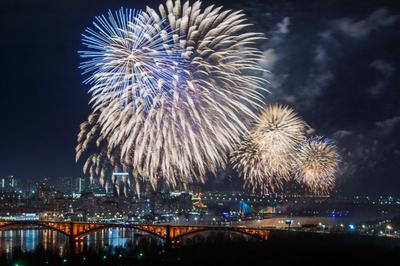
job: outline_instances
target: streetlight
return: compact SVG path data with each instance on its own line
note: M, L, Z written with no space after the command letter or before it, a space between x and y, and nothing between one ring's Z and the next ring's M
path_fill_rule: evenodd
M394 228L390 225L386 225L386 228L388 232L387 234L390 234L390 231Z

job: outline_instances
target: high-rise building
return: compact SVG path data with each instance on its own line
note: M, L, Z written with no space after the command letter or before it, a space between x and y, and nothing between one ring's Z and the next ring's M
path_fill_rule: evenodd
M86 181L84 178L78 177L59 177L55 183L56 188L60 191L63 195L68 196L80 195L87 187Z
M60 198L61 196L60 192L52 185L50 183L48 178L44 177L36 184L37 198L43 201L44 202L48 203L51 199Z
M1 192L4 192L15 191L17 186L17 182L16 178L12 175L8 175L10 176L3 177L1 178L0 183L0 188Z

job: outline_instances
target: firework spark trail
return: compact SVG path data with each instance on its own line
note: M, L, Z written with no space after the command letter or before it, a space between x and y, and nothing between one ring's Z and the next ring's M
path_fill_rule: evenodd
M298 148L298 156L296 162L296 178L299 183L303 183L307 185L314 194L327 194L332 190L335 184L335 174L339 159L336 147L332 140L320 136L316 136L308 139Z
M90 50L81 54L90 59L81 65L86 71L94 74L86 81L94 84L91 90L94 113L99 113L96 125L99 129L101 139L107 142L107 151L120 150L119 161L133 168L137 176L149 179L154 188L160 180L171 186L190 183L196 181L203 182L206 171L215 172L219 166L225 166L226 154L247 130L248 120L257 119L254 110L258 108L262 102L261 94L265 81L259 78L259 71L264 71L257 65L262 55L257 49L253 48L253 43L263 37L258 33L243 33L243 29L247 27L245 16L239 11L219 11L223 8L208 7L202 10L200 1L191 5L187 2L182 6L179 1L167 1L166 6L160 5L158 12L150 8L135 16L122 11L114 18L111 13L108 19L101 17L95 30L89 30L84 38L84 42ZM146 47L152 47L150 53L142 45L140 34L152 34L162 36L162 42L149 42L152 38L146 37ZM80 156L85 145L78 145L77 152Z
M231 161L235 167L244 178L246 186L250 186L255 190L259 190L265 193L269 191L274 191L281 188L284 181L288 181L291 176L293 164L296 153L296 148L304 139L307 125L297 114L294 110L286 106L274 104L265 107L261 114L258 122L256 122L251 132L232 154Z
M175 79L176 69L180 62L181 50L177 47L173 47L172 30L167 26L162 25L163 21L156 22L144 13L133 9L121 9L113 14L110 10L107 17L103 16L96 17L93 28L88 28L83 35L82 42L89 50L79 52L84 60L80 66L84 74L91 74L84 82L93 85L90 91L92 95L91 101L94 107L94 111L106 107L111 103L116 101L121 106L125 105L130 101L142 100L144 102L136 102L136 106L143 105L145 109L149 109L156 95L168 94Z
M89 155L85 161L83 169L84 173L90 174L89 175L91 183L94 177L99 177L99 184L107 188L111 185L115 187L118 191L121 185L124 189L125 196L127 193L127 189L125 188L125 184L118 184L120 180L110 179L113 172L132 172L132 168L120 161L120 156L119 158L120 151L117 149L113 151L109 151L103 145L105 141L100 136L100 126L97 124L98 114L92 113L85 122L81 124L80 131L78 135L78 144L76 148L76 161L82 156L82 153L95 149L97 151ZM131 178L124 179L125 183L129 184L137 193L140 193L140 180Z
M244 180L245 186L252 187L254 191L259 189L263 193L267 193L268 189L272 189L276 186L272 184L275 182L271 177L266 174L265 169L265 164L263 160L259 146L252 140L251 136L247 136L245 140L235 146L231 155L231 161L233 164L235 169L243 176Z

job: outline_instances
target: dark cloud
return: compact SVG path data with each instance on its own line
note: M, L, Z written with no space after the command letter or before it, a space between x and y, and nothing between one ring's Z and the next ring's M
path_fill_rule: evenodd
M344 138L348 136L352 135L352 132L347 130L339 130L335 132L332 135L333 138L337 140Z
M290 17L284 17L282 21L276 25L276 28L275 33L285 34L289 34Z
M250 16L256 30L265 31L269 40L260 45L264 52L263 66L271 71L264 76L271 82L269 89L273 94L267 97L268 101L285 103L294 107L315 130L315 134L328 136L335 140L341 153L341 161L339 175L339 190L345 193L400 193L397 188L400 182L396 167L400 149L399 127L400 123L400 83L399 78L400 53L399 49L400 11L398 7L379 3L364 5L357 3L310 2L305 5L289 1L279 3L271 0L268 4L259 3L257 7L244 8Z
M369 92L371 96L376 96L384 92L385 89L390 82L394 72L395 72L395 69L392 64L389 63L384 60L380 59L376 59L369 64L369 68L370 67L376 71L379 77L377 79L368 89L368 93Z
M393 130L396 126L400 124L400 116L395 116L397 117L388 118L381 121L379 121L375 123L377 127L378 127L385 131L389 131Z
M385 8L379 8L363 19L357 20L351 17L347 17L336 20L333 22L337 29L348 36L354 38L363 38L368 36L372 31L377 30L381 27L387 27L393 25L398 19L400 15L393 15Z

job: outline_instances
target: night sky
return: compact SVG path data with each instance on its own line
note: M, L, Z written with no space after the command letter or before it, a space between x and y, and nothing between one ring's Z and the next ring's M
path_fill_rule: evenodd
M223 5L227 8L244 9L255 30L263 32L268 39L258 45L264 53L264 59L260 64L271 72L265 76L271 83L268 88L271 92L266 98L266 102L278 102L290 105L310 124L317 134L331 137L337 142L342 158L339 176L338 189L341 193L360 194L400 194L400 70L400 1L309 1L297 2L283 1L203 1L208 4ZM80 123L84 121L89 113L87 86L82 84L83 79L78 68L80 60L77 51L82 48L80 41L83 30L92 23L94 16L122 7L143 8L146 4L156 8L160 1L87 1L61 1L3 0L0 6L0 25L1 87L0 108L1 123L0 134L0 176L12 174L22 177L82 175L82 165L74 162L76 139ZM227 179L234 183L238 177L232 176ZM226 177L233 173L221 174Z

